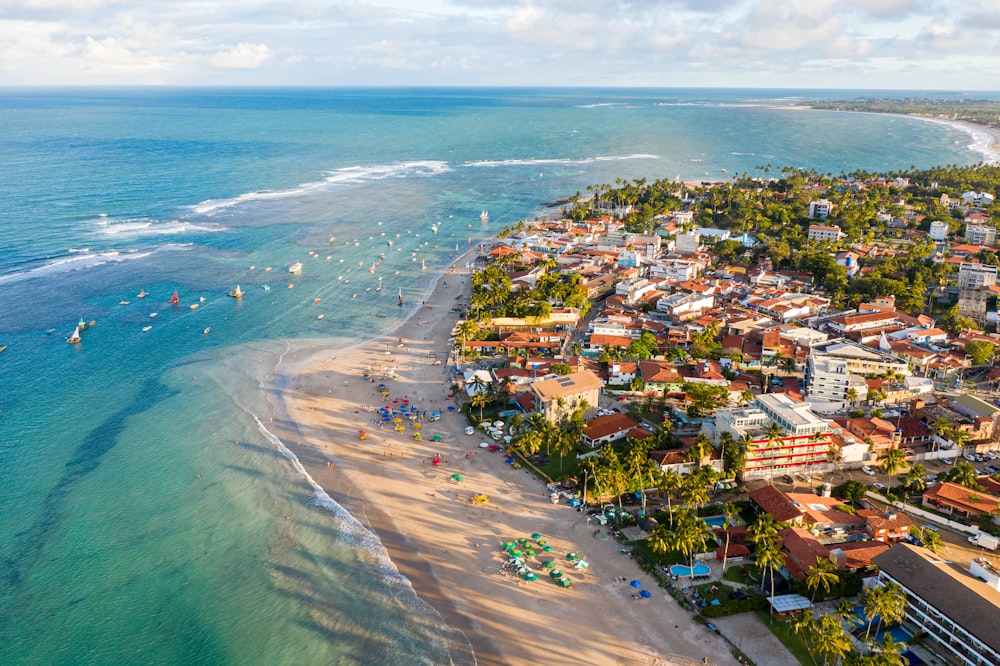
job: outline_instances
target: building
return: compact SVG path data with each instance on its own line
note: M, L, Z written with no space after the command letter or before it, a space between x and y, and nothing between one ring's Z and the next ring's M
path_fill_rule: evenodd
M909 365L906 360L886 352L841 338L813 345L806 363L805 378L806 393L810 398L814 397L832 401L839 400L846 400L848 390L853 387L858 393L858 400L864 400L867 394L867 385L864 381L864 375L882 375L889 371L905 376L910 374Z
M944 513L969 517L985 514L989 514L997 509L1000 504L1000 498L983 491L978 491L950 482L940 482L932 485L925 491L922 497L922 505Z
M808 212L808 217L811 219L827 219L832 213L835 204L824 198L816 201L810 202ZM839 227L835 227L838 232L840 231ZM811 235L810 236L809 240L812 240ZM810 233L812 228L810 227Z
M931 222L928 235L931 240L938 242L946 241L949 231L949 227L946 222L936 220Z
M765 394L757 396L754 405L742 408L717 410L715 421L705 421L702 431L716 444L721 444L723 433L729 433L734 441L746 447L746 457L743 474L745 478L773 478L774 474L797 473L809 474L825 470L829 464L831 435L828 421L813 413L808 404L797 402L785 394ZM772 423L778 424L782 434L773 441L765 434Z
M603 383L593 371L583 370L571 374L534 382L530 386L534 399L535 411L542 413L548 422L557 423L572 414L584 401L587 405L587 415L594 413L597 408Z
M979 224L968 224L966 227L965 238L969 243L977 245L994 246L996 239L996 229L993 225Z
M632 430L640 425L624 414L615 413L610 415L598 416L587 423L584 433L584 443L593 448L599 447L605 443L616 441L627 437Z
M843 234L839 226L811 225L808 227L807 240L811 242L827 241L831 241L835 242L839 241Z
M960 288L958 298L958 315L968 317L981 326L987 323L989 303L997 295L992 292L990 287L972 287L970 288Z
M681 254L694 254L698 252L700 248L700 242L701 236L697 228L687 233L677 233L675 243L675 251Z
M959 268L958 281L958 286L960 289L984 287L989 287L997 284L998 266L975 263L962 263Z
M924 636L924 645L952 663L995 666L1000 663L1000 624L996 620L1000 607L1000 592L982 580L937 557L930 551L905 544L898 544L872 559L879 569L879 584L895 583L901 587L906 596L907 604L904 626Z

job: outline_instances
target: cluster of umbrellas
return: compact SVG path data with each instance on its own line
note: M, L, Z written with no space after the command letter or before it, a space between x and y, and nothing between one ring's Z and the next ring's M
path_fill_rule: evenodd
M652 596L649 590L644 589L640 589L637 595L641 598L647 599ZM637 589L642 587L641 581L637 580L633 580L630 582L630 586Z
M518 574L526 581L534 581L538 579L538 575L531 571L525 563L526 558L535 557L544 553L552 553L555 549L545 541L540 533L533 533L530 538L524 537L520 538L515 541L508 541L504 543L504 548L510 559L510 564L515 567ZM554 560L549 559L540 562L541 567L547 571L549 578L561 587L569 588L573 583L558 566ZM573 567L579 570L585 569L589 564L576 553L568 553L567 558Z
M503 435L503 428L505 424L501 419L493 422L484 421L479 424L481 429L487 432L495 441L500 441L502 439L508 443L513 440L513 437L509 435Z

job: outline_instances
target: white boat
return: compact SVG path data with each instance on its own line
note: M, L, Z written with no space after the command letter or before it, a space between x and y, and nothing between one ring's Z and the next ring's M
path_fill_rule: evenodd
M143 298L147 296L148 292L143 289L137 294L137 298Z
M130 304L130 301L124 300L123 300L119 302L119 305L125 306Z
M211 329L211 327L206 327L204 330L204 334L206 335L210 333Z
M264 291L270 291L270 289L269 285L265 285L267 284L261 286Z
M480 218L483 223L488 222L489 218L489 215L487 210L483 210L481 213Z
M438 231L438 226L435 224L434 223L431 227L432 233L435 233L435 235Z
M194 303L189 306L191 310L195 310L199 308L199 304L198 303Z
M153 312L149 314L150 319L151 318L154 318L158 316L158 314L157 312Z
M303 267L301 263L297 262L289 266L288 272L294 274L300 273Z
M316 318L319 320L323 320L325 315L321 314Z
M66 341L71 344L75 344L79 343L81 339L79 327L75 327L74 331L71 335Z
M151 324L146 326L142 328L142 330L143 333L149 332L152 328Z

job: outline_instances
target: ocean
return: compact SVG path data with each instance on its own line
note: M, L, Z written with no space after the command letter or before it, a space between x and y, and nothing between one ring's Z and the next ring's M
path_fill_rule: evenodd
M261 384L280 356L352 343L393 328L457 255L506 226L544 213L546 203L616 179L712 179L786 165L836 173L980 162L984 148L955 127L905 118L782 108L800 100L855 97L851 91L492 89L201 89L7 90L0 92L0 342L0 467L0 664L234 663L444 664L452 661L436 612L417 598L373 534L315 486L297 463L291 443L278 440L266 426L275 413ZM96 322L75 346L65 342L80 319ZM246 294L241 300L226 297L238 284ZM300 276L287 272L293 262L304 264Z

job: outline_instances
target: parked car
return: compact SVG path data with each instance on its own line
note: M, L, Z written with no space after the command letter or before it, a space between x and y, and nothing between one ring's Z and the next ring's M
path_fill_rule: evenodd
M882 491L886 489L886 485L879 482L875 482L872 487L876 490L881 491Z
M785 474L782 478L782 480L786 483L791 484L795 483L793 477L787 474Z
M971 454L965 453L967 454L962 454L962 457L966 460L970 462L974 462L976 461L975 457Z
M993 476L991 475L997 474L997 469L991 466L985 466L982 471L987 474Z
M863 473L870 476L875 476L875 471L869 466L865 466L861 468Z
M983 454L985 458L991 461L997 459L997 455L995 453L991 452L986 452L988 453Z

